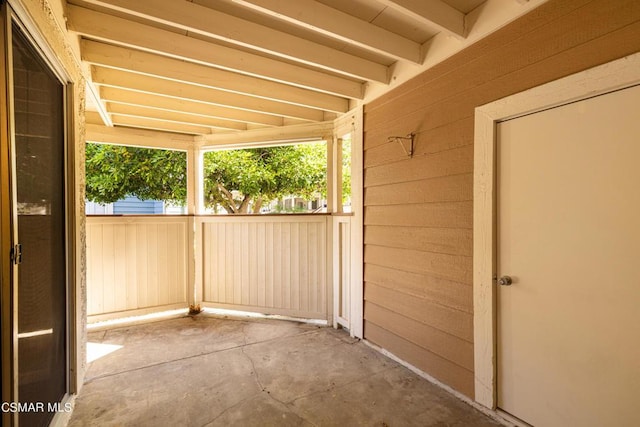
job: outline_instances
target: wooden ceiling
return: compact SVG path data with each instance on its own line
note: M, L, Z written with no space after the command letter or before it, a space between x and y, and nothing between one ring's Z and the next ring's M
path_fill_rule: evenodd
M150 129L197 135L236 133L241 131L329 121L371 97L396 86L428 65L432 55L446 57L433 43L462 47L472 41L469 37L475 27L481 28L487 11L508 8L511 12L491 24L496 27L533 6L526 0L132 0L69 0L66 15L68 28L81 36L81 56L89 69L96 100L88 107L100 110L108 125Z

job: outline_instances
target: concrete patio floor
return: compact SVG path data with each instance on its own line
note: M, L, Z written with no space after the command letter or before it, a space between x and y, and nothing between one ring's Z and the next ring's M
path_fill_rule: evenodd
M90 363L84 386L77 399L70 426L352 426L495 426L500 425L485 415L340 330L287 321L243 318L233 319L202 314L192 317L186 317L89 333L89 343L109 345L116 350Z

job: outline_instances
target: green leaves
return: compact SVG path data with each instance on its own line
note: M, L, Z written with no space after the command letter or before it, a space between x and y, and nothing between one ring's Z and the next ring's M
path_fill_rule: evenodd
M111 203L130 195L135 196L143 200L163 200L176 205L184 205L186 201L186 152L88 143L86 149L86 188L87 198L91 201L99 203Z
M294 195L309 199L326 196L326 145L321 143L209 152L204 155L204 197L206 207L222 207L229 213L257 212L262 205L284 196ZM184 205L186 201L186 152L88 143L86 151L86 190L88 200L99 203L111 203L130 195L146 200L163 200L176 205Z
M205 196L205 206L210 207L222 206L228 213L242 213L247 212L252 201L254 212L263 204L278 198L289 195L297 195L310 199L326 193L326 144L315 143L298 145L212 152L206 153L204 158Z

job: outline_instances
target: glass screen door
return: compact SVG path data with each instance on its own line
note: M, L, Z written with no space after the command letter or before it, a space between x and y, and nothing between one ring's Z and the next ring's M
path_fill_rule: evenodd
M18 264L17 277L13 282L18 294L17 315L18 331L18 399L20 403L32 402L42 404L45 410L18 413L19 425L32 426L48 425L55 413L54 409L68 391L68 355L65 192L65 130L64 126L65 88L20 29L14 23L11 39L13 111L14 207L14 235L17 227L17 240L13 253L14 262Z

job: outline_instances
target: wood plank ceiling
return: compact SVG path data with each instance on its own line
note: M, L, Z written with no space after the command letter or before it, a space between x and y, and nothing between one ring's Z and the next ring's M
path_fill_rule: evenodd
M421 66L428 57L430 41L438 34L463 42L473 24L467 15L484 6L485 0L88 0L69 0L66 11L68 28L80 35L82 60L87 64L100 108L109 125L150 129L197 135L219 134L332 120L364 100L369 90L390 87L395 71L405 65Z

